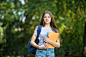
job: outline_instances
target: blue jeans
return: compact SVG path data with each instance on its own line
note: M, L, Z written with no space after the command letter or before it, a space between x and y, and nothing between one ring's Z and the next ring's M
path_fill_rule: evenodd
M54 48L49 48L47 49L37 49L36 52L35 57L55 57L54 52Z

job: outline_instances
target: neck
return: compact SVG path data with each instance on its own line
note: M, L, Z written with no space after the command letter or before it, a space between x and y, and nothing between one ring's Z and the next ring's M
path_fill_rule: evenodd
M51 28L50 24L45 24L46 29L47 28Z

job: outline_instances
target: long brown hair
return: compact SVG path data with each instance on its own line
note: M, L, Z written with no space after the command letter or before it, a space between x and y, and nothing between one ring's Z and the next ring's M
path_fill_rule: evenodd
M53 31L55 32L59 32L59 30L55 23L54 17L53 16L51 12L49 11L45 11L42 16L42 18L40 24L40 25L44 27L45 26L44 19L44 15L47 13L50 15L51 19L50 25Z

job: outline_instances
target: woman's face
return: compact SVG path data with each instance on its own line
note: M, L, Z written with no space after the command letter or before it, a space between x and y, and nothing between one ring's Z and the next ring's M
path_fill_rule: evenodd
M47 25L49 22L49 25L51 21L51 17L47 12L44 16L44 21Z

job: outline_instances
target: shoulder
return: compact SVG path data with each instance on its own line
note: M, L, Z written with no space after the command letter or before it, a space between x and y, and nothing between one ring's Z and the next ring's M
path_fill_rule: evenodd
M37 26L34 28L37 29L39 27Z
M38 27L39 26L36 26L34 31L37 31Z

